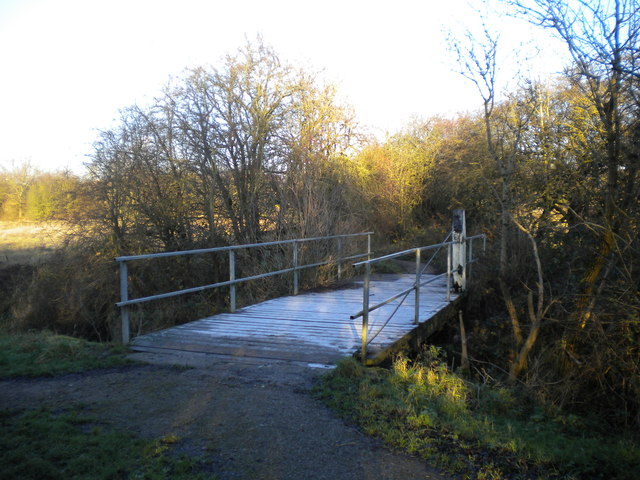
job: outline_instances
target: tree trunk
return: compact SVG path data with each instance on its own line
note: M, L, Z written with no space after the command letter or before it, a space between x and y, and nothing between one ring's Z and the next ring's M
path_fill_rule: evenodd
M463 319L463 315L461 310L459 310L459 322L461 342L461 368L462 372L467 373L469 372L470 368L468 357L467 345L467 341L465 327Z
M533 295L531 291L528 294L528 308L531 321L531 327L527 338L511 366L509 374L510 381L514 383L522 371L526 369L527 365L527 358L535 343L539 334L541 325L541 314L534 311L533 302Z

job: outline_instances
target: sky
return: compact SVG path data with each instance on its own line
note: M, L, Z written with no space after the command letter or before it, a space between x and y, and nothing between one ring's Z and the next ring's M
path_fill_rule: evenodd
M352 106L360 123L378 139L397 131L414 118L427 118L434 115L449 115L477 109L482 103L474 86L455 71L457 63L447 48L447 32L478 27L479 17L486 15L491 26L501 30L501 39L507 47L538 35L521 22L496 16L493 2L461 0L222 0L0 0L0 166L9 169L26 162L41 170L69 169L82 174L99 130L109 128L118 117L118 110L135 103L143 104L158 94L170 76L179 75L187 68L203 65L219 65L222 57L261 35L265 43L273 47L281 59L319 73L325 80L336 84L341 100ZM537 67L547 74L559 71L558 55L540 54Z

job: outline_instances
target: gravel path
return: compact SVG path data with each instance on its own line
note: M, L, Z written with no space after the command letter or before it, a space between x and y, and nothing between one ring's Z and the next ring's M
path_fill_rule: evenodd
M67 375L53 378L0 381L0 408L60 408L81 404L87 414L150 439L171 435L178 437L174 450L201 458L204 465L221 480L250 479L254 480L317 479L345 480L368 479L383 480L442 479L446 478L417 458L389 451L378 441L365 436L336 416L309 393L313 385L326 370L322 367L278 361L194 354L181 356L142 353L131 356L149 363L124 368Z

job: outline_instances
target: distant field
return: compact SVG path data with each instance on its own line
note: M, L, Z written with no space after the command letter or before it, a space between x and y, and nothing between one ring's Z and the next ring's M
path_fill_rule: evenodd
M62 224L48 222L44 223L32 223L0 221L0 267L19 264L35 264L61 244L64 237L64 228Z

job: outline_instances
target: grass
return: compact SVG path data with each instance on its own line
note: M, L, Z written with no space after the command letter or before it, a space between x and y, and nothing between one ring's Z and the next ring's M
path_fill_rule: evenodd
M145 440L100 422L84 414L81 407L69 407L62 411L38 410L0 410L0 480L9 479L39 480L50 479L138 479L151 480L176 479L180 480L214 478L206 473L206 467L193 458L173 455L170 447L180 439L172 435L153 440ZM39 377L125 365L130 363L125 357L125 349L44 332L16 335L0 334L0 376L4 378L13 377Z
M126 351L123 347L96 343L76 338L58 335L46 332L30 333L12 335L0 332L0 378L5 378L25 376L30 377L49 376L83 371L100 368L109 368L122 366L131 363L125 356Z
M60 413L45 410L18 412L5 410L0 413L0 480L21 479L25 480L64 479L179 479L196 479L213 478L201 472L202 468L196 461L187 457L176 457L169 455L167 451L176 438L171 437L150 441L140 439L126 432L110 429L75 410Z
M381 438L390 445L422 457L446 471L460 475L463 479L612 479L629 480L636 479L640 468L640 443L636 437L603 433L586 420L565 414L546 412L539 408L525 407L506 389L498 386L476 385L466 381L453 373L439 360L437 351L431 350L418 362L412 363L402 358L396 360L392 369L366 369L350 358L325 377L317 393L331 407L353 421L367 434Z

